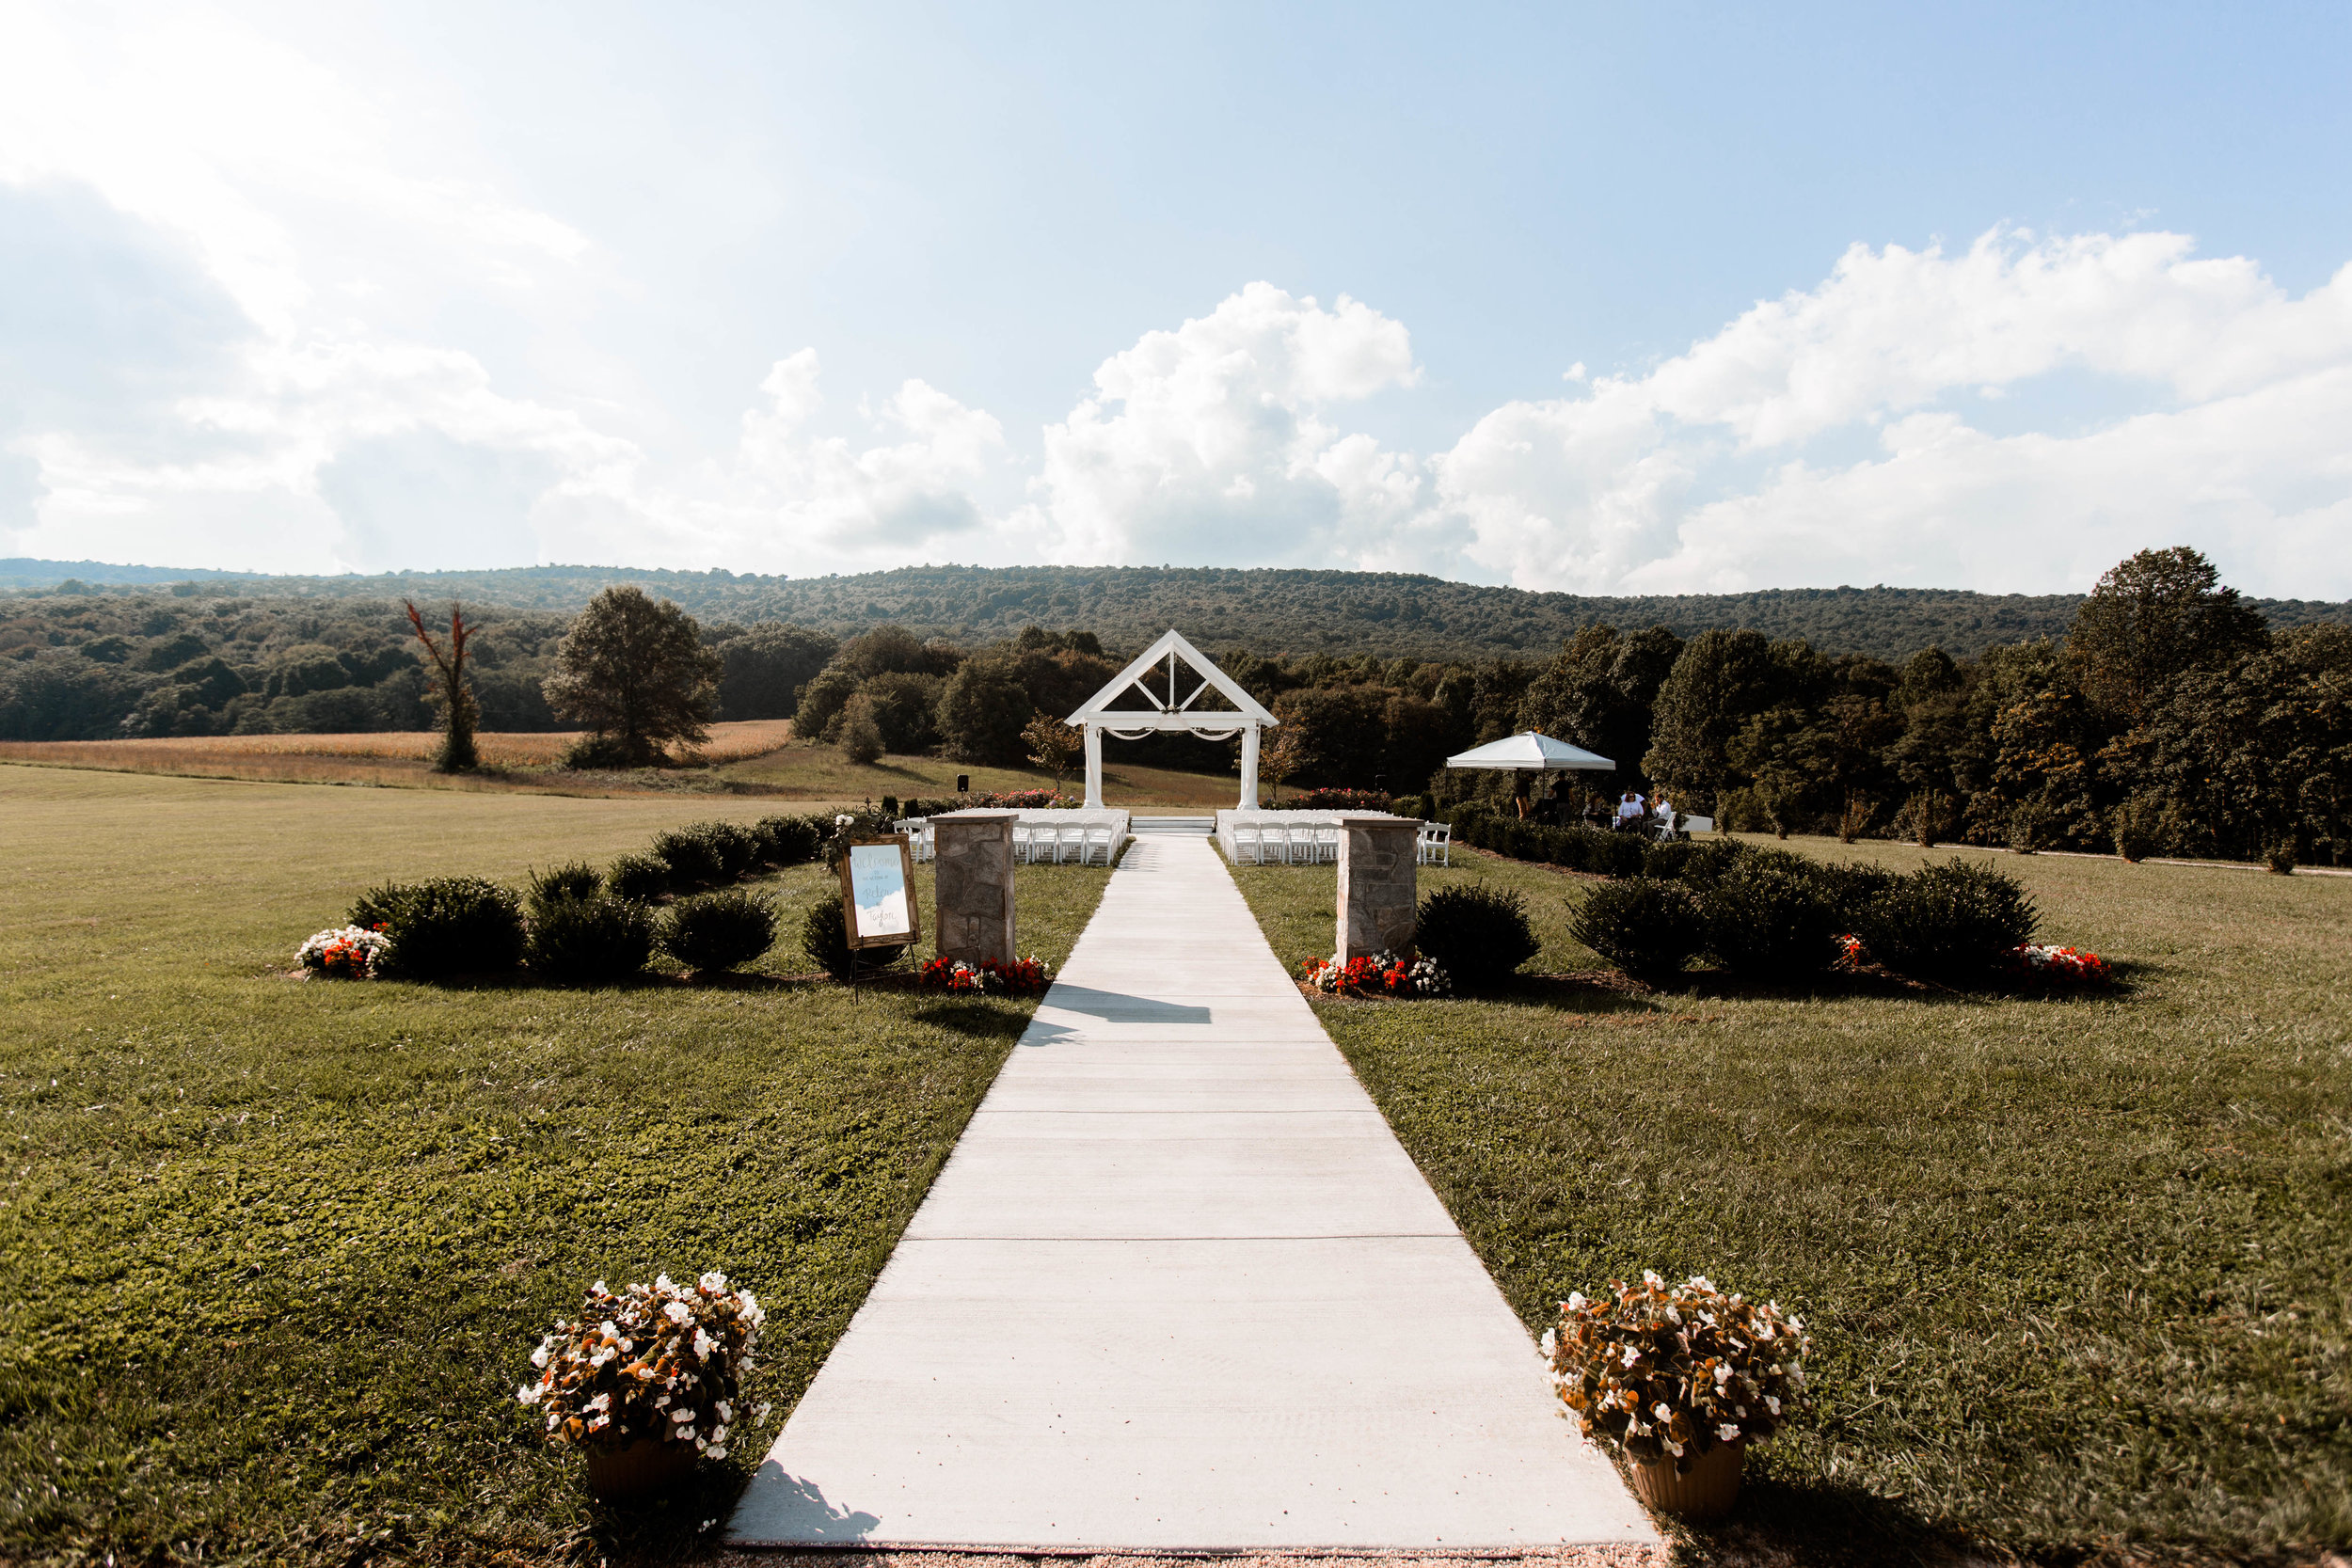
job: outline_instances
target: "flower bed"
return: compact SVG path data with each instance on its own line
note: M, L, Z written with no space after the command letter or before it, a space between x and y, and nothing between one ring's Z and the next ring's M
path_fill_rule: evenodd
M2010 956L2009 966L2011 976L2051 985L2093 988L2112 984L2112 968L2097 955L2071 947L2027 942L2020 945Z
M934 958L916 971L916 983L921 989L961 992L1015 995L1040 995L1051 985L1052 975L1042 961L1033 957L1004 963L985 959L976 966L945 958Z
M380 927L371 927L355 925L320 931L302 943L296 954L302 968L322 977L363 979L378 976L391 950L391 940Z
M1451 994L1451 980L1444 969L1430 958L1384 951L1375 956L1350 959L1311 958L1303 961L1302 970L1305 979L1325 994L1359 996L1422 997Z
M1561 1322L1542 1338L1554 1385L1589 1438L1613 1440L1637 1460L1673 1459L1679 1471L1720 1444L1767 1439L1807 1405L1802 1360L1811 1347L1800 1318L1721 1291L1701 1275L1669 1289L1656 1272L1646 1272L1638 1287L1613 1282L1611 1293L1596 1300L1576 1292L1561 1305Z
M519 1403L545 1410L545 1433L553 1443L613 1450L639 1440L686 1445L713 1459L723 1459L741 1378L750 1372L764 1314L749 1291L733 1291L723 1274L708 1273L691 1286L677 1286L663 1274L650 1286L635 1283L616 1296L600 1280L584 1294L579 1322L558 1322L530 1358L539 1376L516 1390Z

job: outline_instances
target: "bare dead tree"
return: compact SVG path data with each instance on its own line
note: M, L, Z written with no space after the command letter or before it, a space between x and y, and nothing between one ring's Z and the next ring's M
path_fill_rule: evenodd
M437 642L413 602L404 601L407 617L435 671L435 689L432 699L440 711L444 737L432 764L434 771L451 773L474 769L480 763L474 736L480 712L465 673L468 643L479 628L464 621L461 608L453 600L447 649Z

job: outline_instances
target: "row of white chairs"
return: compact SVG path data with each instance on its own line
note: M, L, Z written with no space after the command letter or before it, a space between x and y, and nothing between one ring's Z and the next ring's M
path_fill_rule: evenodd
M1237 822L1231 827L1236 863L1319 863L1337 861L1341 829L1331 824L1263 824Z
M1111 864L1116 845L1111 825L1060 824L1016 822L1011 830L1013 855L1019 862L1065 863L1073 860L1082 864ZM918 863L935 859L935 828L928 818L905 818L894 822L894 832L908 838L913 856Z
M1324 863L1337 861L1341 830L1335 825L1295 825L1235 823L1231 829L1236 863ZM1422 823L1416 836L1416 863L1450 864L1450 824Z
M935 855L935 831L928 818L906 818L898 820L893 824L895 832L909 839L913 859L918 863L931 861Z
M1011 829L1014 858L1026 863L1051 862L1059 864L1074 860L1080 864L1111 864L1117 846L1114 827L1107 824L1057 824L1043 822L1016 822Z

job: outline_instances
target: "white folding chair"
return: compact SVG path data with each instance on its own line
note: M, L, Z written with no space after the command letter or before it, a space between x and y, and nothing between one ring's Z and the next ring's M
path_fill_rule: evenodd
M1057 828L1055 850L1055 863L1066 863L1073 850L1083 856L1084 828L1060 824Z
M1313 831L1311 826L1286 825L1284 829L1284 863L1311 863L1313 853Z
M920 840L915 858L919 862L928 863L935 860L935 825L927 819L922 824Z
M1423 847L1422 863L1438 863L1450 866L1450 824L1431 823L1423 829L1422 837Z
M1314 863L1336 863L1340 850L1340 828L1336 824L1314 828Z
M1016 820L1011 829L1011 843L1012 854L1016 862L1026 863L1031 861L1033 853L1033 842L1029 827L1026 823Z
M1263 848L1260 827L1253 824L1234 823L1231 829L1234 862L1238 863L1263 864Z
M1107 867L1111 863L1113 847L1112 828L1106 824L1090 826L1087 829L1081 858L1082 864L1093 861Z

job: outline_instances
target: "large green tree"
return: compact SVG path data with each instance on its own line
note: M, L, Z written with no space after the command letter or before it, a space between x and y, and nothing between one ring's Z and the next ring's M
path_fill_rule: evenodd
M1641 762L1642 770L1684 797L1707 800L1742 781L1730 751L1751 721L1770 707L1778 684L1772 644L1758 631L1711 629L1688 641L1657 693L1649 751Z
M1665 626L1622 634L1609 626L1594 625L1580 629L1530 686L1518 711L1518 727L1546 734L1613 759L1616 771L1590 781L1612 795L1629 788L1646 790L1649 781L1640 768L1649 749L1653 704L1682 650L1682 641Z
M698 743L707 737L723 660L703 644L696 620L667 600L657 601L631 584L600 592L573 622L557 648L554 671L543 685L548 703L561 717L585 725L615 744L632 766L657 763L668 742Z
M2178 546L2137 552L2104 574L2078 611L2067 640L2082 692L2098 709L2124 722L2137 721L2167 681L2188 671L2219 669L2239 656L2261 649L2267 641L2266 622L2259 610L2242 601L2236 590L2220 586L2217 569L2194 548Z
M939 699L937 727L949 755L957 760L981 765L1017 766L1027 753L1025 729L1037 710L1016 665L1009 659L983 657L966 660L946 683Z

